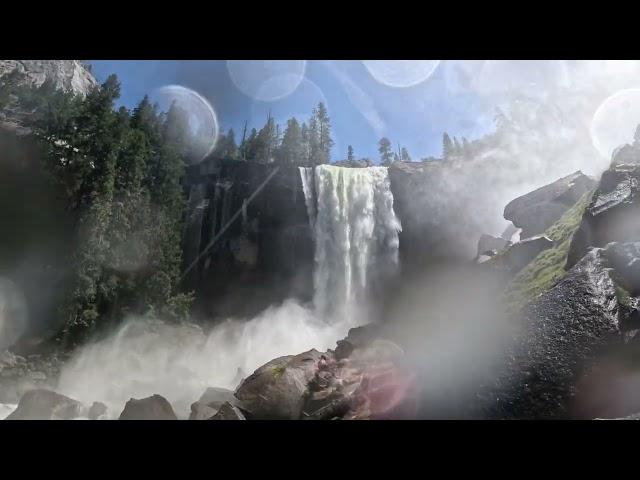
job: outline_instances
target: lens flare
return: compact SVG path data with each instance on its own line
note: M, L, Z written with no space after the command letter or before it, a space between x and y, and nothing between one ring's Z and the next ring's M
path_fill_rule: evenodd
M191 131L198 143L197 147L198 159L201 160L210 154L215 147L219 132L219 126L217 116L215 111L211 104L201 95L196 91L180 85L168 85L158 89L156 93L163 101L167 106L174 102L181 108L187 112Z
M371 75L380 83L387 86L397 88L405 88L414 86L422 83L431 77L440 63L440 60L362 60L363 63Z
M227 67L230 77L236 87L244 94L256 100L267 102L279 100L288 96L296 90L305 76L306 60L228 60Z
M633 141L634 133L640 122L640 89L634 88L619 91L604 100L594 113L590 128L590 132L593 144L600 154L606 158L610 158L614 150L620 146Z

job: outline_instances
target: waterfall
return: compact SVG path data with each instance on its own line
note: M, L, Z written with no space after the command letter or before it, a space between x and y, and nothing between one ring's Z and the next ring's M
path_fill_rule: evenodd
M314 304L318 313L328 319L345 312L349 312L367 301L397 270L400 223L393 210L393 197L386 167L349 168L322 165L314 168L301 168L300 172L309 216L315 239Z
M190 405L209 386L237 388L238 376L246 376L265 363L280 356L296 354L314 348L322 351L336 346L336 341L346 336L350 328L371 321L367 307L396 271L398 263L398 233L401 228L394 212L387 169L383 167L347 168L324 165L300 170L307 208L315 239L314 308L309 308L292 299L269 308L251 320L226 320L206 333L199 327L188 323L174 324L147 317L132 317L110 336L85 346L65 365L56 390L88 404L97 399L107 404L112 415L117 415L130 397L141 398L158 392L170 401L181 418L188 418ZM212 213L213 222L222 226L231 218L232 190L220 185Z

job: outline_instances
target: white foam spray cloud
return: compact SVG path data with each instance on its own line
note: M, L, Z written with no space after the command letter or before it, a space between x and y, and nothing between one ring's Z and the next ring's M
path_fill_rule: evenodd
M344 324L330 325L315 316L312 310L293 301L286 301L281 305L271 307L250 321L227 320L206 333L198 326L191 324L174 325L150 318L131 318L116 332L104 340L86 346L65 367L60 377L57 390L88 405L97 400L107 404L112 418L118 415L129 398L142 398L158 393L166 397L172 404L178 416L186 419L190 404L198 399L207 387L214 386L235 389L240 381L266 362L283 355L294 354L314 348L325 350L335 346L335 341L347 333L348 327Z

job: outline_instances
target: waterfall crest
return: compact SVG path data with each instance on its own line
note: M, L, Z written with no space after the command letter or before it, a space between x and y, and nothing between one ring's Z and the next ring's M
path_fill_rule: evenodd
M321 165L314 168L300 168L302 181L308 212L315 238L314 301L316 312L329 320L346 308L347 312L366 301L382 283L397 271L400 223L393 210L393 197L386 167L349 168L326 165Z

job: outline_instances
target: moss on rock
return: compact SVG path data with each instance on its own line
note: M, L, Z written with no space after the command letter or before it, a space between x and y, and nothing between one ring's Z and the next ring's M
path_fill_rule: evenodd
M527 303L557 283L566 273L565 266L572 236L579 227L584 212L592 196L593 190L585 194L554 224L546 230L545 235L552 239L555 243L553 247L540 253L526 266L520 271L508 285L504 293L504 298L507 311L514 313Z

